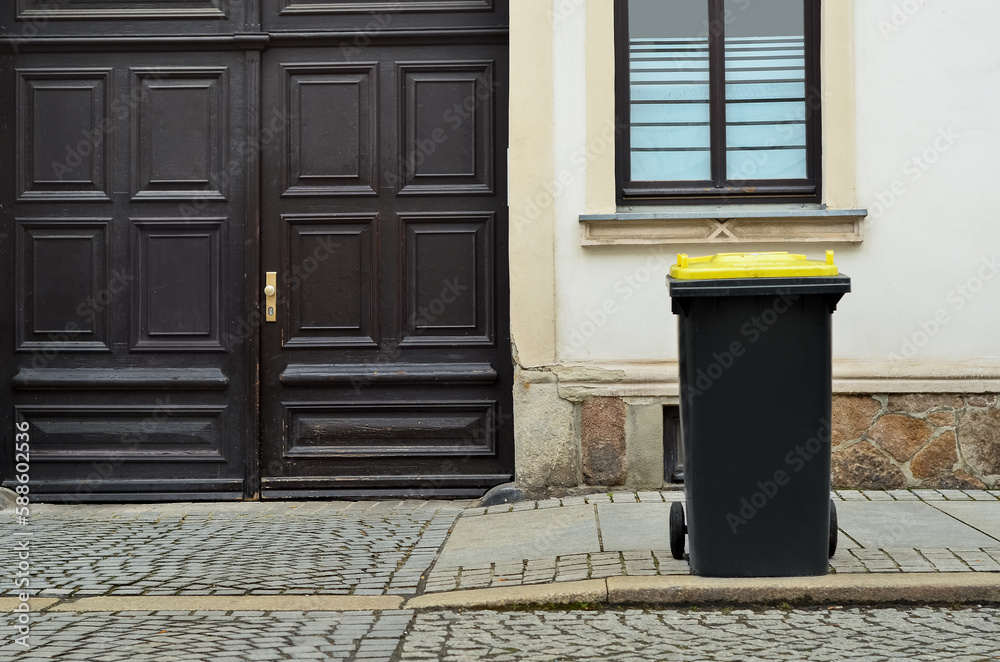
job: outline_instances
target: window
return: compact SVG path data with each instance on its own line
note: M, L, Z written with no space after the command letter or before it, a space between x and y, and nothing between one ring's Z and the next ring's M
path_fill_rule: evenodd
M622 131L618 146L619 203L684 201L741 202L820 202L819 0L617 0L617 116Z

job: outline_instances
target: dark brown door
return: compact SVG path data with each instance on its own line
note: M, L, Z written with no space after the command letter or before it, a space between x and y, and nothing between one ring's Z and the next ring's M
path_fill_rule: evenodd
M92 51L100 44L53 44L40 39L36 51L7 56L3 73L3 195L0 252L4 290L0 347L3 365L2 408L3 481L14 486L13 423L28 423L30 483L35 500L118 500L240 498L257 487L245 484L254 413L248 336L242 331L249 307L246 255L248 204L244 173L235 148L255 133L247 121L247 56L241 52L175 52L134 49L129 52Z
M506 179L507 0L65 0L0 0L0 321L0 482L15 487L14 424L30 427L30 489L35 501L209 499L293 495L478 494L512 476L511 365L508 329ZM264 322L261 308L266 271L278 273L276 322Z
M268 271L277 273L276 321L263 323L261 360L262 496L317 495L475 495L511 478L513 461L507 269L506 158L507 56L505 38L490 43L448 43L448 37L409 43L403 37L379 39L362 47L270 48L263 58L263 125L275 132L262 157L261 291Z

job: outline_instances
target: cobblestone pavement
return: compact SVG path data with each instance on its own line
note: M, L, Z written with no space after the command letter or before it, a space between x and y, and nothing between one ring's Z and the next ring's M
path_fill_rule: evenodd
M940 608L837 608L830 609L708 610L645 610L498 612L483 611L281 612L190 612L44 613L33 620L29 650L20 649L6 640L0 646L0 661L76 660L83 662L179 662L183 661L246 662L257 660L353 660L371 662L430 660L447 662L607 660L621 662L685 660L759 662L787 659L822 662L837 660L904 662L916 661L997 662L1000 658L1000 609L976 607L955 610ZM11 631L12 617L7 614L0 618L4 631Z
M32 624L28 650L5 640L0 646L0 661L33 662L52 659L86 662L182 662L239 662L259 660L362 660L368 662L389 662L413 616L412 610L373 612L130 612L73 614L49 613L37 616ZM0 617L5 632L12 632L13 616Z
M365 502L248 503L87 506L34 505L27 527L17 527L6 518L0 523L0 536L9 541L13 532L31 531L32 586L40 597L77 597L103 595L223 595L336 594L347 595L414 594L453 523L468 501L373 501ZM12 545L0 550L2 568L16 567ZM3 582L1 595L14 595L13 582Z
M25 650L13 643L17 614L0 613L0 660L158 661L345 660L592 660L955 660L1000 662L1000 608L831 609L706 611L654 609L587 611L220 611L214 611L63 611L43 608L31 615L31 647ZM688 574L688 565L663 551L593 552L473 568L430 568L458 517L479 517L497 512L617 503L662 503L682 499L682 491L599 494L471 510L469 501L419 501L128 505L73 507L36 504L25 528L0 519L0 536L31 531L31 588L44 597L195 595L250 595L259 608L280 609L255 602L268 595L414 595L423 592L630 575ZM866 549L846 536L832 566L838 572L999 571L1000 548ZM843 501L998 501L1000 492L922 491L889 492L838 491L834 496ZM13 545L0 549L0 564L16 568ZM980 512L982 506L935 506L936 510ZM13 595L13 582L3 582L0 595Z
M514 562L452 567L437 564L428 576L425 591L432 592L607 578L614 576L643 576L691 574L687 560L674 560L668 550L604 552L525 560ZM954 572L1000 572L1000 546L983 548L917 548L898 547L878 549L860 547L841 531L840 550L830 561L830 572L841 573ZM470 517L528 510L611 503L660 503L684 500L684 492L679 490L658 492L614 492L467 509L461 517ZM831 496L842 501L1000 501L1000 491L921 490L868 491L837 490Z
M777 660L829 661L838 660L902 662L918 661L993 662L1000 660L1000 610L988 608L953 610L933 608L893 609L840 608L811 610L721 611L633 610L597 612L419 612L403 644L400 661L435 660L446 662L472 662L483 660L528 662L537 661L607 660L613 662L683 661L770 662Z
M426 573L457 517L477 517L494 513L609 503L662 503L684 499L683 491L665 491L604 493L485 508L468 508L470 501L294 502L85 506L34 505L27 529L0 519L0 534L8 538L13 531L31 530L33 586L41 597L77 597L103 595L254 595L337 594L342 595L415 594L425 575L427 592L626 576L689 574L688 562L674 560L666 549L579 554L473 566L448 567L439 564ZM1000 572L1000 547L962 548L862 548L842 534L840 551L831 561L832 573L895 572ZM833 495L842 501L999 501L1000 491L919 490L873 491L841 490ZM12 547L0 548L0 564L13 567ZM14 595L12 582L0 584L0 596Z

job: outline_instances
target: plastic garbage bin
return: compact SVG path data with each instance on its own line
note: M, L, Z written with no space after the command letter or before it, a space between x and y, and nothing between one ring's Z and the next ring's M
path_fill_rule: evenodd
M831 408L832 404L831 317L840 298L850 290L850 278L839 273L830 250L824 262L786 253L720 254L703 258L680 255L668 278L673 313L678 316L681 431L685 456L685 507L675 502L670 513L670 537L673 556L682 558L686 533L691 571L697 575L735 577L824 575L836 545L836 514L830 495Z

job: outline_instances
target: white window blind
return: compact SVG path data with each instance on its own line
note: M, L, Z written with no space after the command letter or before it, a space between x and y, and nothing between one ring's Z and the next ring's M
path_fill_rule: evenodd
M805 65L804 39L800 37L726 38L727 178L732 180L749 179L789 179L806 177Z
M708 37L702 40L677 38L669 39L630 39L631 123L631 178L638 181L687 180L711 180L711 166Z
M711 95L713 88L725 110L724 145L717 144L717 159L725 155L725 164L715 163L716 176L731 180L807 179L806 59L802 0L759 0L751 5L741 0L725 0L724 41L716 41L717 71L724 71L725 81L711 81L709 26L714 24L721 38L718 19L708 20L708 0L630 0L629 45L630 180L635 181L713 181ZM717 133L719 144L723 134Z

